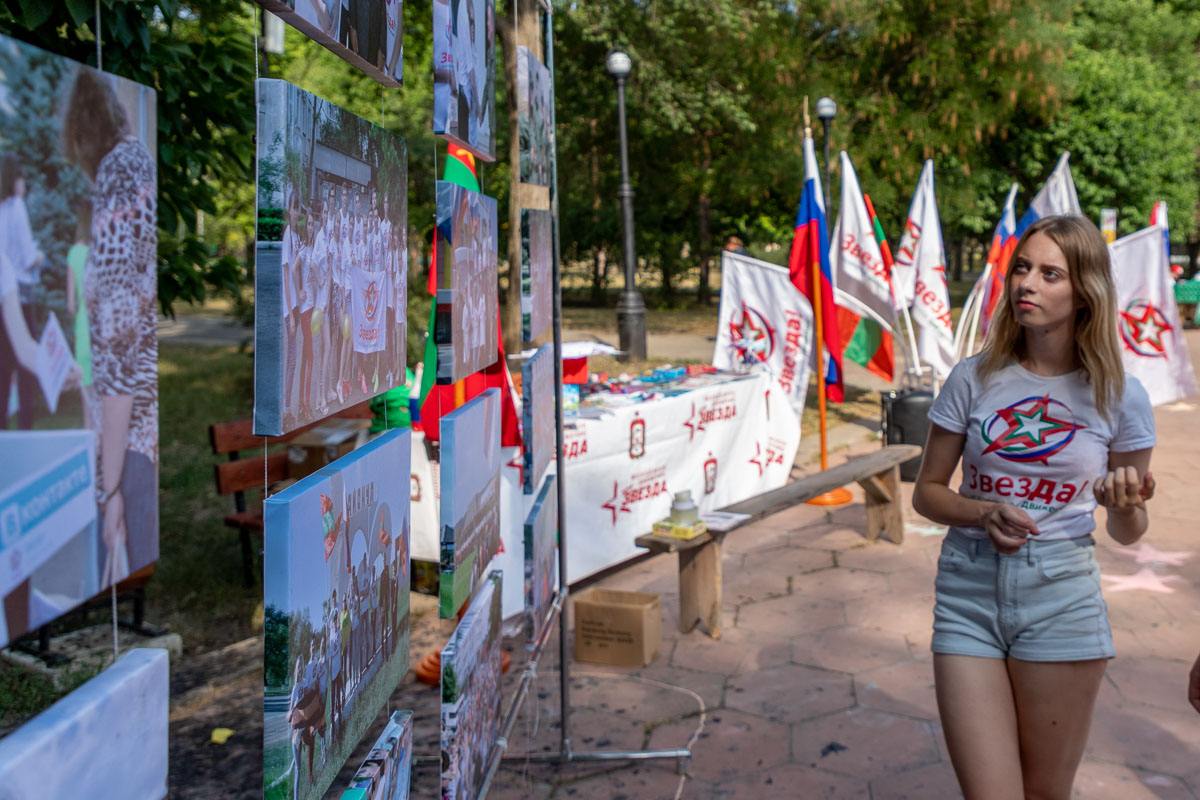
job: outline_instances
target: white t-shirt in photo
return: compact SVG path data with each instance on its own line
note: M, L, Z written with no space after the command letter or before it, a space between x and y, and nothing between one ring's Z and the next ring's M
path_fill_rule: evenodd
M963 479L958 491L964 497L1013 505L1026 511L1039 529L1038 540L1068 539L1087 535L1095 529L1093 482L1106 476L1109 453L1141 450L1155 445L1154 415L1146 391L1135 377L1126 373L1124 395L1110 413L1112 420L1105 420L1096 409L1091 385L1083 370L1050 377L1035 375L1014 361L981 384L976 372L981 355L963 360L955 366L929 412L929 419L941 428L966 437L962 455ZM982 527L961 527L958 531L973 538L987 538Z

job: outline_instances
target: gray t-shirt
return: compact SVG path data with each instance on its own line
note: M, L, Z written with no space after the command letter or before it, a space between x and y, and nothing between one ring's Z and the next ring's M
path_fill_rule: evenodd
M1155 445L1154 415L1146 391L1134 376L1126 374L1124 394L1107 421L1096 410L1091 385L1082 369L1054 377L1036 376L1014 361L981 384L975 371L981 356L973 356L955 366L929 412L929 419L943 429L966 436L962 455L963 479L958 492L968 498L1011 504L1026 511L1040 530L1039 540L1069 539L1086 535L1095 529L1093 481L1106 475L1109 453L1140 450ZM987 537L981 527L963 527L958 530L974 539Z

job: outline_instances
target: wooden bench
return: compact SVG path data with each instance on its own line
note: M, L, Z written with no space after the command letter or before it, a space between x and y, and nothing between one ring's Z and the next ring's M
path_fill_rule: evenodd
M225 455L228 459L214 466L216 490L219 495L233 495L234 511L224 517L224 524L239 531L245 584L249 586L254 585L253 552L250 539L251 534L261 536L263 532L263 513L260 502L257 508L247 509L245 491L264 487L264 476L267 486L288 478L288 455L286 450L268 451L271 446L285 443L322 424L322 420L278 437L254 436L252 419L244 419L230 422L216 423L209 427L209 437L214 455ZM373 415L366 401L343 410L326 418L371 419ZM255 456L241 457L241 451L258 451ZM264 438L268 449L264 456Z
M844 463L724 508L720 511L747 514L751 516L729 532L712 531L689 540L650 534L637 537L634 543L655 553L677 552L679 556L680 633L690 632L697 623L703 623L710 636L719 639L721 630L722 580L721 546L725 535L742 526L782 511L854 481L864 488L867 517L867 540L874 543L883 532L897 545L903 541L904 525L901 504L899 465L921 453L921 447L914 445L889 445L878 451L851 458Z

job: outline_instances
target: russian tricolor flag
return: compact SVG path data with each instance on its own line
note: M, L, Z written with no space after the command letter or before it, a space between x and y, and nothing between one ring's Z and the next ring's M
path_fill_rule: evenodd
M834 297L831 267L828 256L828 228L813 140L807 135L804 140L805 179L798 210L789 261L789 273L792 284L798 288L814 307L814 316L820 314L822 343L825 349L825 379L826 396L829 401L842 403L844 394L841 345Z

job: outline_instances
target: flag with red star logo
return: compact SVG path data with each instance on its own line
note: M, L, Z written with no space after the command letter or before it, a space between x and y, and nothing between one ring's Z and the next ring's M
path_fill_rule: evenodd
M1172 403L1197 392L1196 380L1183 336L1164 240L1165 225L1154 225L1115 241L1109 247L1117 296L1118 327L1124 368L1142 383L1154 405Z

